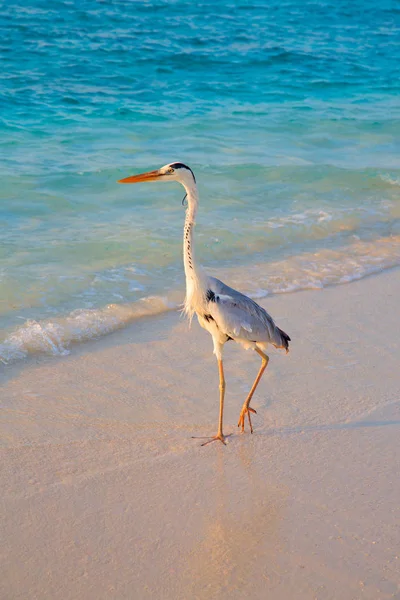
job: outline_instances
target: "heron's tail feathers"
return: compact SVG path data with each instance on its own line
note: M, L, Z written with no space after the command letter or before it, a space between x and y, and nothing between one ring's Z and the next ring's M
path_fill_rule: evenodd
M289 343L291 340L291 339L288 334L287 334L282 330L279 328L277 328L279 332L281 337L282 347L285 348L287 354L289 351Z

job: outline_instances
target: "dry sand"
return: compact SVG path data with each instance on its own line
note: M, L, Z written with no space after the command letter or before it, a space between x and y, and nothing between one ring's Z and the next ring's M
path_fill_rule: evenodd
M240 408L259 366L259 357L231 343L226 345L225 360L227 384L225 433L233 433L226 447L217 442L202 448L191 436L216 433L218 406L218 377L210 336L194 322L191 331L176 313L141 321L106 338L75 348L69 357L39 359L2 368L0 596L2 600L27 599L204 599L343 600L400 598L399 451L400 411L400 325L399 312L400 270L395 270L350 285L274 297L264 304L293 339L289 356L272 349L270 365L255 397L254 435L239 435L236 426Z

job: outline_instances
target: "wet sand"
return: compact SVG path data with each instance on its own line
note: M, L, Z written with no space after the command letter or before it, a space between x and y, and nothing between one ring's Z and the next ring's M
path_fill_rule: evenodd
M79 346L67 357L34 359L1 368L1 548L0 597L7 599L178 599L241 598L285 600L343 600L400 598L399 451L400 413L400 270L394 270L349 285L272 297L263 303L292 339L290 355L271 349L270 363L252 404L258 414L254 416L255 435L239 434L236 425L242 403L259 367L259 356L232 343L226 345L225 366L227 384L225 422L228 443L204 446L190 437L216 434L218 410L218 374L210 337L195 322L191 328L175 313L141 321L108 337Z

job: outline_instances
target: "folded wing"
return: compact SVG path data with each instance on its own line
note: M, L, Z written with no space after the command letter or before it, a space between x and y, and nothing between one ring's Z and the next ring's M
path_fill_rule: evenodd
M278 347L288 348L289 336L277 327L272 318L266 311L250 298L228 286L216 278L209 277L209 289L207 293L207 310L214 320L221 331L233 339L239 338L254 342L270 343Z

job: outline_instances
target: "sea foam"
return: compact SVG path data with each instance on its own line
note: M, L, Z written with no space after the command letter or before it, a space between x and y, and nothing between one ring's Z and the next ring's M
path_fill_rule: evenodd
M68 354L71 344L85 341L105 335L123 327L136 319L152 316L176 308L170 301L162 297L147 297L137 302L127 305L110 304L100 309L75 310L66 316L42 321L28 320L21 326L9 334L0 346L0 360L4 363L24 358L29 355L41 353L59 356Z
M255 299L274 294L287 293L310 289L320 289L333 285L345 284L382 271L400 265L400 235L395 235L369 242L355 239L351 245L335 249L323 249L313 253L303 253L272 263L258 262L247 268L241 267L230 267L219 271L210 269L209 273L218 277ZM68 315L40 321L30 319L7 335L0 347L0 359L4 364L35 354L45 354L59 356L68 354L72 344L82 342L105 335L124 327L138 319L145 317L151 317L164 312L179 309L178 290L171 290L167 296L150 296L129 304L109 304L103 308L75 310ZM184 291L180 290L182 300Z

